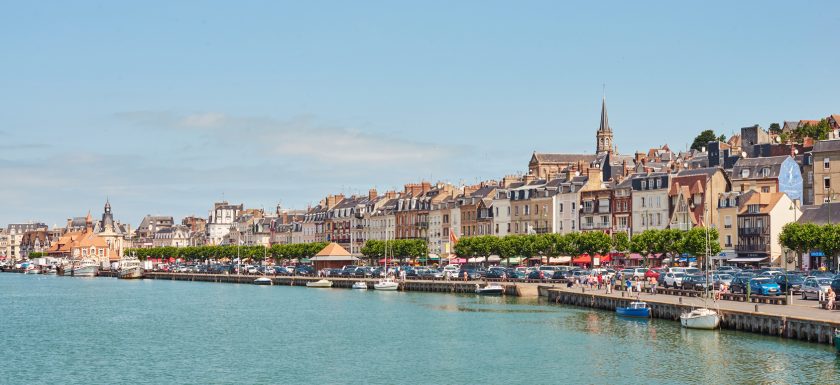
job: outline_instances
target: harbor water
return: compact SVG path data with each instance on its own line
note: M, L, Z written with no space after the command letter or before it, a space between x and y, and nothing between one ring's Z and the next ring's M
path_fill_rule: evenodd
M642 383L707 384L730 383L840 383L840 359L836 358L832 347L732 331L698 331L681 329L676 321L621 319L610 312L545 304L536 299L424 293L386 292L148 280L126 281L108 278L78 278L0 273L0 325L3 337L0 352L3 384L298 384L355 383L363 384Z

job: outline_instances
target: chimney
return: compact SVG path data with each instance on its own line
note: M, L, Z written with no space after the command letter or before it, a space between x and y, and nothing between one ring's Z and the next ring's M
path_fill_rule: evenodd
M525 174L524 181L527 184L532 182L537 179L536 178L533 174L530 173L526 175Z
M377 191L375 188L374 189L370 189L368 195L369 200L373 200L378 196Z
M392 191L387 191L385 194L386 198L389 199L394 199L398 196L397 195L396 191Z
M601 169L598 167L591 167L587 169L587 174L589 178L590 181L596 181L600 183L601 182L603 177L603 173Z
M644 155L642 152L638 151L635 154L634 160L637 164L643 161L644 157Z
M425 181L421 183L422 191L423 193L431 191L431 183L427 181Z

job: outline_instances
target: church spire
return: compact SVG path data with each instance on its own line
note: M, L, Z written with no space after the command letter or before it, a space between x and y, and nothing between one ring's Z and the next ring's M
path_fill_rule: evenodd
M607 110L606 106L605 95L602 98L602 107L600 123L599 131L606 132L611 132L611 129L609 125L608 118Z

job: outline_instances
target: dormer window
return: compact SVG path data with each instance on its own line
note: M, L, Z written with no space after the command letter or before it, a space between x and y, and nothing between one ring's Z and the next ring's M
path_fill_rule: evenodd
M743 169L742 169L741 173L741 177L744 178L748 178L750 174L750 173L749 169L745 169L747 168Z
M770 175L770 168L766 167L764 168L762 168L761 173L762 177L769 177Z
M752 204L748 205L748 212L751 214L755 214L759 213L759 205L757 204Z

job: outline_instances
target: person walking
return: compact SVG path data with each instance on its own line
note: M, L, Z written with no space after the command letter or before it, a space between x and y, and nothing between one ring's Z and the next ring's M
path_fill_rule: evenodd
M597 286L598 290L600 290L603 284L603 277L601 273L598 273L597 278Z
M829 311L834 309L835 302L836 298L836 294L830 286L826 294L827 299L826 308Z
M655 277L651 277L651 293L652 295L656 295L658 282Z

